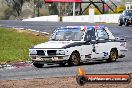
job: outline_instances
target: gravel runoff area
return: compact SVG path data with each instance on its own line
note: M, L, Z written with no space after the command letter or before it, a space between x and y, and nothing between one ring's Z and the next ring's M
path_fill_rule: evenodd
M0 80L0 88L132 88L132 82L131 82L128 84L107 84L109 83L103 84L86 84L83 86L79 86L76 81L76 78L74 77L61 77L57 78L57 77L55 78L43 78L31 79L15 80ZM131 76L132 78L132 73Z

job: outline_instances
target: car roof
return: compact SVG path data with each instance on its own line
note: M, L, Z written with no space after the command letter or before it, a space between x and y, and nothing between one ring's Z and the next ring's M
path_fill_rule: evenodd
M105 29L107 27L105 26L67 26L58 28L59 30L72 29L80 29L78 30L83 29L91 29L89 28L100 29L98 28Z

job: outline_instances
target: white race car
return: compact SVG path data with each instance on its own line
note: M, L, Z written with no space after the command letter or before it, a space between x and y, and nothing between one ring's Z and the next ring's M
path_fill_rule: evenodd
M54 32L48 42L43 43L36 45L33 47L29 49L29 55L31 58L33 62L33 65L38 68L43 67L45 63L56 63L61 65L65 65L67 62L69 66L78 65L82 62L88 62L91 60L105 60L109 62L111 62L116 61L119 57L124 56L124 52L127 51L126 46L126 41L123 39L115 38L112 34L108 29L107 27L103 26L68 26L64 27L61 27L54 31Z

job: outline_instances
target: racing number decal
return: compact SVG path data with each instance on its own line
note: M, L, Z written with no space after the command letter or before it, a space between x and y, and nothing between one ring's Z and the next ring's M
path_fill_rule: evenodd
M104 56L107 56L108 54L108 52L103 52Z

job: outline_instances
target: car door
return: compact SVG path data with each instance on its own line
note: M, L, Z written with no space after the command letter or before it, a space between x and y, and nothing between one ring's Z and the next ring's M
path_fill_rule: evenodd
M82 47L81 46L82 50L83 56L85 60L91 59L91 55L93 50L93 46L90 42L91 40L95 40L95 33L94 28L92 28L88 29L85 33L84 39L84 43Z
M111 48L110 44L111 43L107 41L109 41L109 37L107 32L103 29L97 29L95 33L96 37L96 41L97 41L95 45L95 53L99 55L97 56L102 59L102 58L106 59L104 58L108 58L108 54Z

